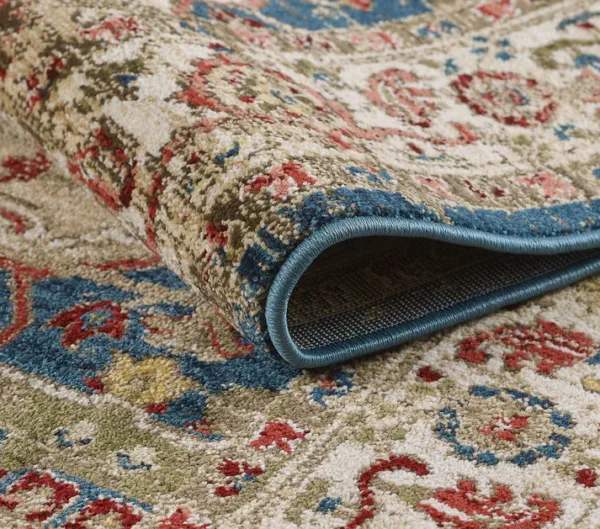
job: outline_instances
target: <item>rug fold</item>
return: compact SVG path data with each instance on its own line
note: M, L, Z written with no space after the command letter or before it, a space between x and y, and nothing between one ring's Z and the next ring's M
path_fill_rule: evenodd
M484 9L466 17L463 27L439 26L442 15L431 1L399 2L397 10L382 12L377 1L370 11L352 7L319 19L301 2L276 11L258 2L253 7L184 1L127 0L0 0L0 108L17 127L25 127L73 178L82 183L167 266L205 298L253 344L277 351L286 360L302 368L326 365L386 348L573 282L600 270L600 160L598 151L600 75L600 44L596 31L584 26L600 12L600 3L587 1L531 3L526 14L497 26ZM396 45L365 43L372 29L351 33L362 26L406 20L406 25L396 25ZM317 30L320 38L300 46L292 44ZM430 28L444 28L448 35L433 40Z

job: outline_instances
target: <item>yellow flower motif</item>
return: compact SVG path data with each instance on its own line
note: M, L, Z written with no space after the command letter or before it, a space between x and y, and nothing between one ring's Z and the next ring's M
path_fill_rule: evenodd
M128 355L118 355L113 358L113 362L107 372L101 379L109 392L137 405L147 405L153 403L163 403L168 402L180 396L186 391L193 387L193 381L181 375L177 360L161 357L152 357L137 361Z

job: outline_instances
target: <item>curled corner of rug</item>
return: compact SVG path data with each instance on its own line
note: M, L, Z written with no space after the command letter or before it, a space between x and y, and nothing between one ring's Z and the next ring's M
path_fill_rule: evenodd
M0 0L0 527L86 529L388 528L507 529L593 528L598 526L600 387L600 157L600 2L592 0L251 0Z
M242 29L221 20L229 10L196 2L166 7L164 3L110 1L90 8L85 2L14 2L4 4L2 92L3 110L34 133L48 153L61 159L74 178L82 182L177 275L207 298L247 339L274 350L296 366L317 367L375 352L578 280L598 270L599 221L596 137L599 122L593 119L597 65L593 32L581 37L586 52L563 60L551 46L574 28L560 4L515 20L504 28L516 38L525 38L525 20L551 27L544 34L546 44L524 42L519 48L519 62L512 61L511 46L497 38L495 55L473 44L496 38L493 24L481 35L455 37L450 55L442 46L425 59L419 47L387 52L377 59L357 50L350 60L339 50L299 63L277 35L270 46L259 47ZM274 16L266 7L256 11L256 24L269 28L260 18Z
M270 340L285 359L300 367L319 367L382 350L468 320L574 282L600 271L600 239L597 232L537 239L499 235L428 221L418 221L399 218L359 217L335 222L316 231L293 251L273 281L267 301L266 314Z

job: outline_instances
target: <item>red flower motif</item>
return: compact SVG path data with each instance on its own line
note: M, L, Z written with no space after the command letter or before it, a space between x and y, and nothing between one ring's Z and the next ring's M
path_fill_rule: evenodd
M215 495L222 497L234 496L240 493L247 483L253 481L256 477L264 472L263 468L259 466L252 467L245 461L241 462L225 459L217 467L221 473L229 478L226 485L215 488Z
M552 95L549 91L543 88L533 79L527 79L511 72L492 72L478 71L472 75L462 74L452 83L452 87L458 92L460 101L467 104L475 113L482 115L489 115L505 125L515 125L523 127L530 127L536 123L544 123L550 121L553 117L558 105L551 99Z
M219 464L218 469L223 475L230 477L240 475L247 473L254 475L259 475L263 473L263 470L260 466L252 467L246 462L240 462L224 459L222 463Z
M11 211L3 209L0 209L0 217L12 223L14 227L14 232L17 234L22 234L27 228L26 221L25 223L25 218Z
M598 476L596 472L588 468L582 468L577 473L576 482L582 485L587 488L592 488L597 486L596 479L597 481Z
M588 66L584 68L580 77L579 80L583 87L586 94L584 100L587 102L596 103L600 103L600 75L592 68Z
M0 177L0 183L8 182L12 180L29 181L36 178L50 167L51 163L41 151L36 153L33 158L17 157L8 156L1 164L2 168L6 169L9 174Z
M505 418L503 413L499 416L495 417L496 422L490 424L484 428L479 428L479 432L487 436L491 436L503 440L511 442L515 442L518 434L527 427L529 416L514 414L509 418Z
M195 108L206 107L214 110L230 112L234 114L240 114L240 110L221 103L211 92L208 88L210 82L208 77L215 69L217 73L227 77L228 82L235 85L239 83L246 75L244 69L247 65L244 63L230 60L225 56L221 54L218 58L202 59L195 63L196 71L188 80L188 87L184 90L175 94L176 98Z
M249 444L257 450L264 449L272 446L276 446L286 453L291 455L292 449L291 442L295 440L304 440L310 430L299 431L293 426L287 422L276 419L267 422L263 429L260 433L258 438Z
M413 177L418 183L429 188L434 193L444 199L452 199L452 194L449 189L449 186L447 182L441 179L434 178L422 176L417 175Z
M186 422L184 427L190 430L201 434L207 436L212 435L212 431L210 427L214 424L209 421L204 417L197 421Z
M136 159L129 156L126 147L116 140L103 127L93 131L93 138L87 147L77 152L75 162L69 162L69 170L76 179L84 183L114 211L122 207L126 208L130 205L136 185L136 178L138 170ZM118 187L98 177L89 177L85 176L79 164L84 164L90 160L100 160L104 162L108 160L121 172ZM149 190L150 198L149 210L157 206L153 203L155 193L163 189L161 179L155 175Z
M213 247L218 246L222 247L226 245L229 240L225 234L227 228L222 226L217 226L211 223L206 225L206 229L205 238L209 243Z
M568 331L551 322L539 320L537 326L532 329L499 327L490 333L484 332L474 337L467 338L460 343L456 357L471 363L482 364L489 356L486 350L489 345L496 344L505 346L504 359L505 366L511 369L520 370L524 361L536 361L536 369L539 373L550 374L557 368L571 366L587 358L596 352L593 342L584 333Z
M419 369L416 374L419 377L425 382L432 383L430 382L435 382L446 376L433 369L428 365Z
M205 227L205 229L201 236L202 240L208 242L209 249L204 250L201 256L202 259L209 261L216 255L221 259L225 259L225 248L228 242L227 231L227 226L218 226L209 222ZM202 278L208 282L209 278L206 274Z
M600 102L600 75L591 67L587 66L583 70L578 79L577 93L581 95L586 103L599 104ZM600 116L600 107L596 107L596 116Z
M441 490L437 492L430 498L421 502L418 507L426 512L439 526L449 529L540 529L546 525L554 522L561 513L558 502L554 500L544 499L535 493L525 500L527 507L523 507L522 501L516 501L510 488L506 486L496 486L490 497L478 493L476 485L473 481L460 480L455 488Z
M242 473L241 467L239 462L234 461L226 459L224 459L223 462L218 465L218 470L224 475L230 477L238 475Z
M402 118L409 124L426 128L431 126L431 118L438 108L433 100L435 96L432 90L418 86L419 80L413 73L398 69L391 69L374 74L369 80L369 90L365 93L366 97L392 116Z
M6 494L0 495L0 513L3 508L13 511L21 505L27 505L34 497L39 501L32 501L33 506L25 515L26 527L35 522L42 522L50 518L58 511L65 507L71 500L80 494L76 484L57 480L51 474L32 471L28 473L9 488ZM41 508L39 500L46 500ZM47 494L48 490L52 494Z
M76 516L64 525L64 529L87 529L94 526L93 519L108 516L116 517L120 525L119 529L131 529L142 520L142 516L133 512L133 510L130 506L108 498L104 498L93 501L84 508L81 513Z
M244 187L245 191L259 192L263 187L269 188L276 199L281 199L289 195L292 188L298 188L306 184L312 185L316 183L316 179L308 175L301 166L292 162L290 162L274 168L266 175L262 175L257 177Z
M47 57L50 62L43 73L39 71L30 73L25 80L27 90L26 105L32 113L35 109L37 104L44 100L47 96L50 83L58 77L60 71L64 70L66 65L62 58L58 56Z
M84 376L83 381L85 384L92 392L101 394L106 393L106 389L102 382L100 378L85 378Z
M127 313L122 310L120 306L108 301L100 301L89 305L76 306L71 310L61 313L48 323L48 327L64 328L65 332L61 343L65 348L98 334L104 334L120 340L124 335Z
M153 403L146 406L145 411L150 414L154 414L161 415L165 414L167 411L168 407L166 404L162 403Z

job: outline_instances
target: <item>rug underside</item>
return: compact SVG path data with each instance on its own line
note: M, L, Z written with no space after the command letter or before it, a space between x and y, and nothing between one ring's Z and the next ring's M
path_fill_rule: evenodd
M485 305L485 298L497 291L511 287L516 289L524 283L584 262L599 261L600 249L542 256L515 254L506 254L427 240L405 238L369 239L356 239L338 245L316 259L301 278L289 301L287 316L291 336L298 348L306 350L321 348L335 343L340 344L357 337L410 324L426 316L434 317L438 313L466 303Z

